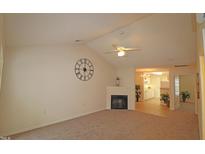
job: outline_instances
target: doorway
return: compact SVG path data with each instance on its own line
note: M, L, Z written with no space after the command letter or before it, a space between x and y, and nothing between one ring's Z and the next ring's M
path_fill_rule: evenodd
M157 115L161 116L165 116L165 115L169 108L169 73L168 71L140 72L137 71L136 74L136 111L140 111L143 112Z
M197 89L196 85L197 83L196 79L196 75L176 75L175 78L175 108L178 110L192 112L194 113L195 111L195 105L197 98Z

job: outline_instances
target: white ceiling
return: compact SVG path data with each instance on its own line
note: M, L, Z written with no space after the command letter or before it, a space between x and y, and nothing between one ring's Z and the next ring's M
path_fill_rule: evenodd
M109 62L117 66L130 66L138 68L149 67L158 67L183 64L191 64L195 63L195 33L193 31L191 14L113 14L5 14L5 29L6 45L10 46L33 45L42 44L73 43L77 40L83 40L84 43L97 52ZM137 47L141 48L141 51L131 53L124 57L118 57L113 54L104 54L104 53L112 50L112 43L127 47Z
M6 42L7 46L24 45L46 44L61 43L72 43L76 40L82 40L85 42L89 41L113 31L114 30L132 23L137 20L147 15L148 14L5 14L5 26Z
M195 32L193 32L192 21L191 14L154 14L125 27L117 30L104 36L94 40L88 43L89 46L95 50L101 55L107 59L108 61L116 66L132 66L137 68L150 67L163 67L175 65L180 64L191 64L195 63L195 55L196 51L195 40ZM117 57L116 54L104 54L104 52L112 51L112 43L122 46L129 47L138 47L142 49L140 51L129 53L124 57ZM123 36L119 34L123 32Z

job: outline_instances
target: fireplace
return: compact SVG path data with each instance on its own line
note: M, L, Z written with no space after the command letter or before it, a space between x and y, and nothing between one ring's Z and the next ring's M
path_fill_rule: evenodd
M126 95L111 95L111 109L128 109L128 96Z

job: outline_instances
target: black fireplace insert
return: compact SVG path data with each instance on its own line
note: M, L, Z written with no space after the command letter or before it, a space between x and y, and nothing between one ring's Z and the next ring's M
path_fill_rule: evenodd
M126 95L111 95L111 109L128 109L128 96Z

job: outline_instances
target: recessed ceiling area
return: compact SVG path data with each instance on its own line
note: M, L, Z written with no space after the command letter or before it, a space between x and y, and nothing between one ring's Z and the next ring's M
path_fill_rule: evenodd
M76 39L81 41L86 42L92 40L108 33L112 32L112 31L130 24L140 19L149 15L150 14L89 14L75 14L70 13L66 14L5 14L5 29L6 45L9 46L32 45L41 44L74 43Z

